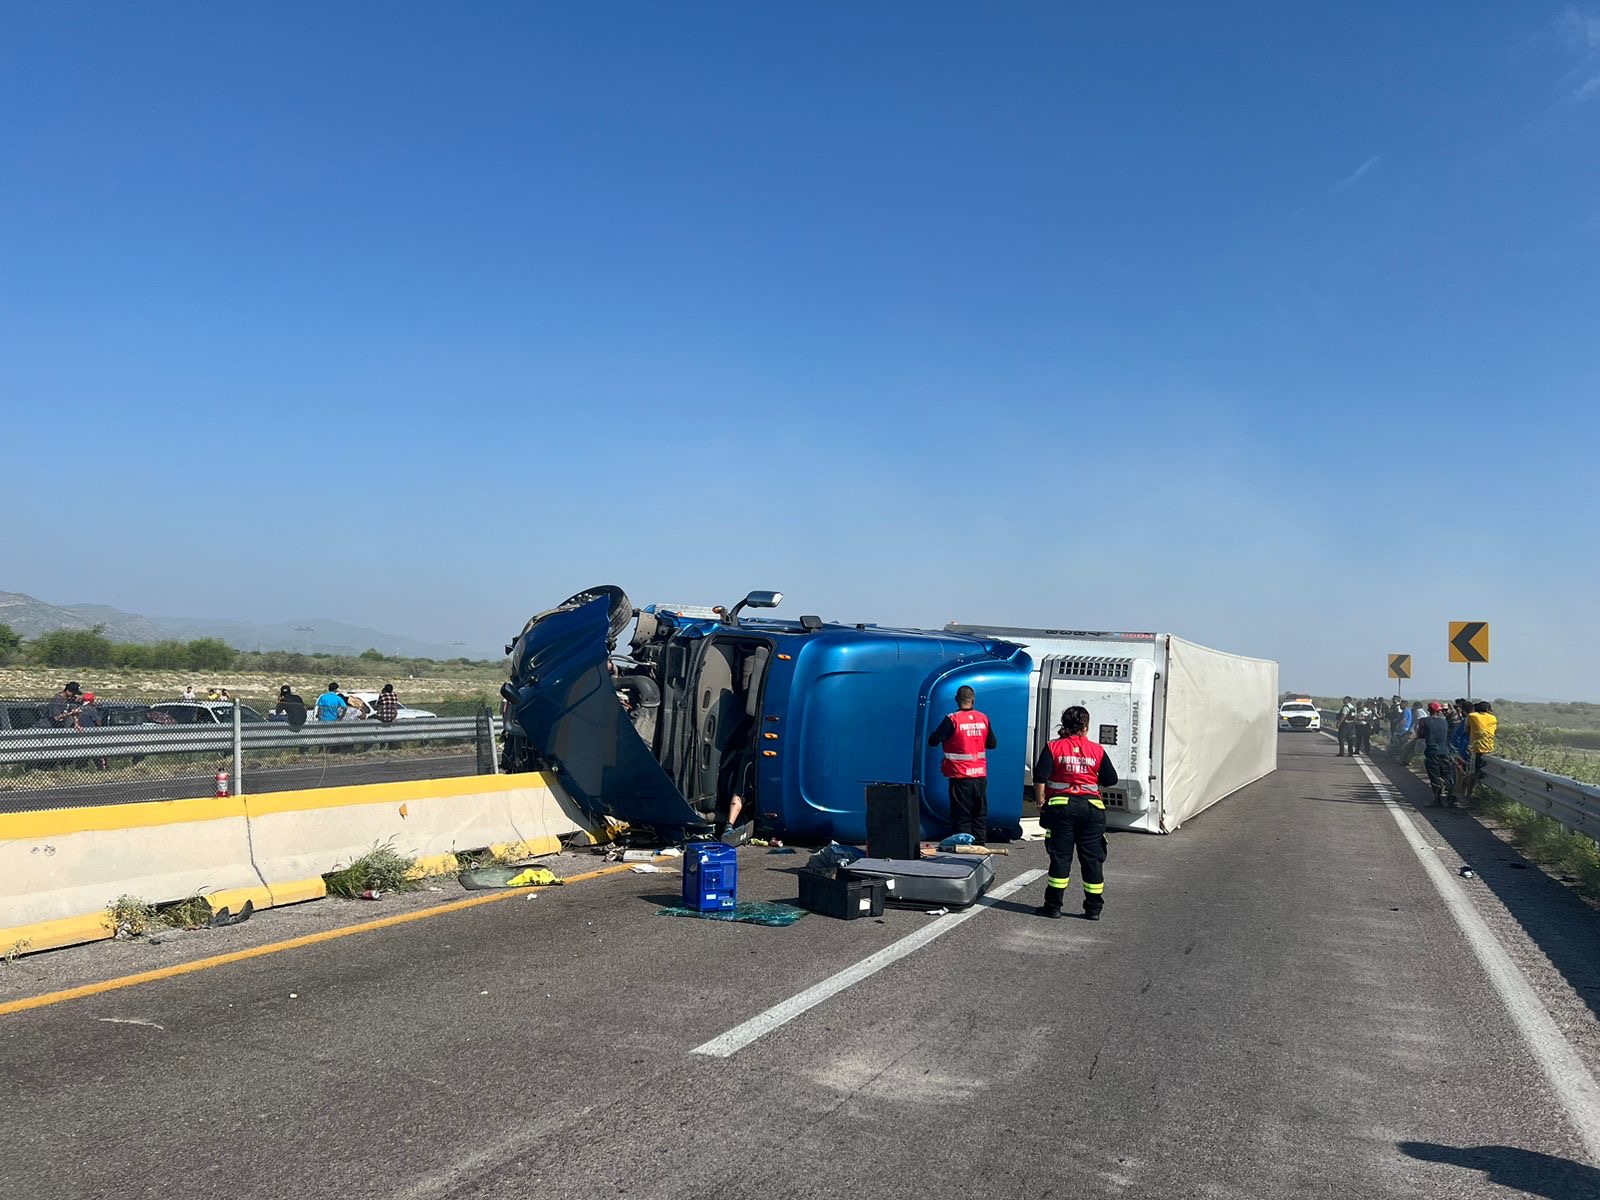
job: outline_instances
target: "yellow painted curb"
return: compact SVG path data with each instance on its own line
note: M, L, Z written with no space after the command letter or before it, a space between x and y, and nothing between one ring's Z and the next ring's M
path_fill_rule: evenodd
M32 840L83 832L103 832L241 817L246 816L242 797L220 797L179 800L148 801L98 806L0 814L0 840Z
M114 932L109 909L102 909L95 912L0 929L0 954L29 953L112 938Z
M403 803L414 800L475 795L526 787L549 787L544 773L533 772L517 775L484 775L428 780L415 780L246 795L242 798L248 815L253 818L265 815L384 803Z

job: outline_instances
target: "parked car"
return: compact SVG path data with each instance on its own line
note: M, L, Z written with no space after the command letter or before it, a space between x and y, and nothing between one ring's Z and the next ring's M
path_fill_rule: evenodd
M28 700L0 700L0 730L23 730L32 728L43 720L47 702Z
M150 712L159 723L211 725L232 725L232 703L216 701L173 701L150 706ZM241 721L247 723L262 722L266 719L258 711L247 705L241 705ZM171 720L161 720L162 716Z
M1278 727L1280 731L1320 731L1320 712L1312 702L1301 700L1289 700L1280 705L1278 716Z
M48 701L21 700L13 699L0 701L0 730L23 730L37 727L50 728L45 719ZM119 726L140 725L152 723L149 705L133 701L97 700L95 707L99 712L102 726Z
M402 703L398 709L396 720L437 718L437 714L427 710L409 707ZM369 715L371 719L376 719L376 704L380 693L375 691L353 691L345 694L360 699L368 705L370 711Z

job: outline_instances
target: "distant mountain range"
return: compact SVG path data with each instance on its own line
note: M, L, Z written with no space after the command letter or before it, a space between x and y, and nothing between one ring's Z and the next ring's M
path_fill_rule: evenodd
M0 592L0 624L7 624L27 639L57 629L88 629L103 625L105 635L113 641L149 643L165 639L191 640L204 637L219 637L238 650L286 650L355 655L371 647L389 655L438 659L497 657L497 648L425 642L325 618L307 618L266 625L239 621L189 617L148 617L97 604L53 605L21 593Z

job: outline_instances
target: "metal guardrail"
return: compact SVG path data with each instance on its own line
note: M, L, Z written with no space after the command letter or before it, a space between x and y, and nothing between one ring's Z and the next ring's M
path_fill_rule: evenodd
M228 754L235 745L232 725L196 726L173 727L117 726L86 730L66 729L0 731L0 766L83 762L101 759L196 753ZM479 734L478 717L412 719L386 724L376 721L309 723L298 731L276 722L243 724L240 732L241 750L252 753L313 748L473 741ZM501 719L492 719L492 734L501 733Z
M1482 783L1508 798L1555 819L1568 829L1595 839L1600 833L1600 788L1494 756L1484 758Z

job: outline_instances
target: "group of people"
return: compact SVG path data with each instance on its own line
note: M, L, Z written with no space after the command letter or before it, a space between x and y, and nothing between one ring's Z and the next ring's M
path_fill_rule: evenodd
M1104 906L1104 864L1107 853L1105 805L1100 789L1115 785L1119 778L1103 747L1086 736L1091 717L1085 707L1073 706L1062 711L1056 737L1045 746L1033 768L1035 795L1050 864L1043 903L1034 910L1040 917L1061 918L1075 852L1081 869L1085 919L1099 920ZM977 709L974 689L963 685L956 693L957 710L947 715L929 736L929 745L942 747L941 773L949 783L951 821L956 835L969 834L978 845L987 840L987 753L998 745L989 718Z
M45 710L45 723L52 728L92 729L100 727L103 723L94 692L83 690L77 681L68 681L63 686L62 690L49 701Z
M1356 700L1346 695L1338 715L1339 756L1371 753L1371 734L1378 729L1387 730L1390 756L1407 766L1420 746L1434 804L1450 808L1467 800L1483 774L1483 759L1494 751L1498 720L1489 701L1458 698L1448 705L1440 701L1405 703L1401 698Z
M214 685L206 689L204 697L205 701L232 703L233 699L228 689ZM185 701L196 701L201 698L192 685L186 685L181 698Z
M393 723L398 717L401 704L392 684L385 684L373 702L369 704L358 695L341 691L338 681L330 681L325 692L310 706L287 684L281 685L277 703L270 715L271 719L284 721L292 729L301 729L312 714L318 722L330 722L348 719L364 719L373 717L385 724Z

